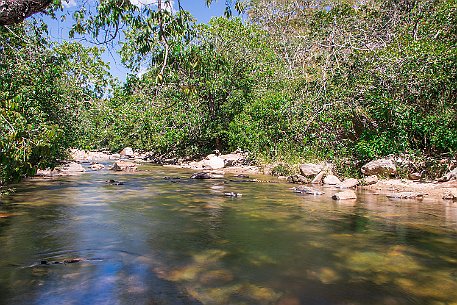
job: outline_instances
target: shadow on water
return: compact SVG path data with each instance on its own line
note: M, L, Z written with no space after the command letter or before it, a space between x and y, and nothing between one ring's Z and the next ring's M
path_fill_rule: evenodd
M26 182L0 209L14 215L0 220L0 304L179 304L282 305L453 304L457 299L457 206L445 206L441 203L417 202L400 203L362 193L358 202L338 203L330 200L331 190L326 189L326 196L319 197L298 195L291 192L287 184L241 183L230 178L203 181L189 180L190 172L152 167L149 172L125 175L112 174L108 171L49 181ZM229 198L224 196L225 192L243 193L243 197ZM123 181L125 185L106 185L108 179ZM165 175L182 178L178 182L164 179ZM40 264L43 260L59 264ZM59 263L69 259L76 263Z

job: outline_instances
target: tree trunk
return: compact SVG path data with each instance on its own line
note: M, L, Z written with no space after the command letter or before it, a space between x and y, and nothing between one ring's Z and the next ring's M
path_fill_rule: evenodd
M52 0L0 0L0 25L10 25L22 22L26 18L36 13L41 12L47 8L52 2Z

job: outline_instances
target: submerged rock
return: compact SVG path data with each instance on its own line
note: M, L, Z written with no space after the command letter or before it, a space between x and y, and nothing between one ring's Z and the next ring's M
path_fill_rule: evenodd
M173 180L171 181L175 180L179 180L182 178L178 177L174 177L166 176L162 179L167 180Z
M457 201L457 189L450 189L445 191L442 198L445 200L452 200Z
M357 196L355 192L351 190L344 190L346 191L339 192L333 195L332 198L332 199L337 200L344 200L357 199Z
M248 179L251 177L249 175L243 174L238 174L233 176L236 178L243 178Z
M110 185L124 185L124 182L118 181L111 179L110 180L106 180L105 182Z
M242 195L241 193L227 192L223 194L225 195L223 196L230 197L241 197Z
M388 176L395 175L397 172L396 166L393 160L389 159L379 159L370 162L361 167L361 171L363 174L368 176L373 175L379 175Z
M213 177L213 175L209 173L205 172L201 172L193 174L190 178L193 179L212 179Z
M82 262L87 260L83 258L68 258L70 259L65 259L61 261L54 261L42 260L40 261L40 265L50 265L67 264L72 264Z
M387 195L387 198L394 199L423 199L424 195L427 195L423 193L413 192L398 192L400 193L395 193Z
M322 195L325 193L314 188L302 186L303 187L299 187L293 188L294 192L298 193L314 195Z

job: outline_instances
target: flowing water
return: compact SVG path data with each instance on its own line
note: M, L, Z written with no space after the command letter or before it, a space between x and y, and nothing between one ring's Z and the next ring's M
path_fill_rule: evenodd
M288 184L254 183L227 174L224 179L189 180L190 172L153 166L134 174L117 174L107 171L87 173L77 177L65 177L54 180L28 181L18 186L16 193L4 199L0 206L0 304L110 304L151 304L310 305L345 304L350 305L457 304L457 203L430 200L418 201L409 200L391 201L382 196L360 192L357 202L335 202L330 198L334 190L326 188L323 196L293 194ZM122 180L125 185L110 185L104 182L109 179ZM243 193L242 197L224 197L225 192Z

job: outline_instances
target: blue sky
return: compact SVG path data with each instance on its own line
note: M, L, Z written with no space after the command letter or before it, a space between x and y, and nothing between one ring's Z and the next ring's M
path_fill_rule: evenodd
M196 18L199 23L206 23L214 16L221 16L224 14L225 6L225 0L219 0L211 4L209 8L205 5L205 0L181 0L181 6L186 10L190 11L192 15ZM68 35L69 30L72 23L72 18L68 17L66 21L61 21L58 17L57 21L46 16L42 17L48 26L49 34L53 40L60 42L64 40L69 40ZM129 71L122 64L119 57L116 52L116 43L114 49L106 50L103 55L103 60L110 63L110 66L112 75L123 81ZM69 4L66 5L70 7L64 8L64 13L71 15L79 1L75 0L68 0ZM144 0L148 2L153 0ZM84 44L88 45L85 41Z

